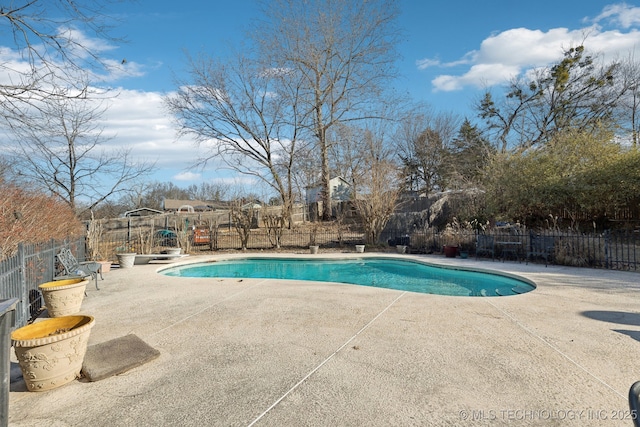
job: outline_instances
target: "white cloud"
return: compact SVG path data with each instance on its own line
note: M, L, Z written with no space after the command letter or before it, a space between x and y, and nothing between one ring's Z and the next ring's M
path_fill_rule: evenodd
M201 178L201 174L190 172L183 172L176 175L174 175L173 179L180 181L193 181L197 180Z
M49 66L44 67L37 56L33 58L34 64L30 64L25 53L12 47L6 46L0 46L0 84L15 84L31 72L32 67L47 69L52 65L58 66L60 70L67 68L69 73L86 74L92 82L113 83L124 78L141 77L146 74L146 67L138 63L122 58L113 59L102 56L106 53L116 54L118 48L104 40L88 36L80 30L61 27L58 32L64 39L68 39L69 43L63 47L69 56L82 70L70 70L62 63L56 63L55 57L48 57ZM43 56L47 57L41 44L34 44L30 47L42 51ZM84 81L84 76L77 76L78 81ZM93 54L98 56L98 61L94 62Z
M123 78L142 77L147 73L142 65L125 59L119 60L106 59L102 61L107 72L100 74L96 74L93 76L94 80L105 82L114 82Z
M423 59L421 60L417 60L416 63L418 69L422 70L430 67L437 66L441 65L441 64L440 60L436 59Z
M171 119L164 107L162 94L155 92L148 92L120 89L117 96L108 100L108 110L103 118L104 136L112 138L107 145L116 148L130 148L132 157L156 162L158 167L169 167L177 169L185 169L192 165L205 154L204 150L199 148L193 140L186 138L177 139L176 132Z
M640 24L640 7L631 6L623 2L623 3L616 4L605 6L603 10L599 15L592 19L587 18L584 20L599 23L603 21L610 23L614 25L618 25L625 29L627 29L635 25Z
M571 32L564 28L551 29L547 32L522 28L516 28L499 33L484 40L475 58L476 64L498 64L511 67L521 67L544 64L554 60L562 55L562 45L574 45L583 39L583 33L579 31Z
M446 63L436 59L423 59L415 62L420 70L435 66L446 67L468 64L468 68L460 74L441 74L432 79L433 91L458 91L468 87L480 88L503 83L534 68L547 66L561 59L564 51L570 47L584 44L590 52L602 55L606 61L626 56L640 45L640 31L628 28L640 24L640 8L632 7L623 3L605 7L599 16L589 21L595 23L580 29L554 28L547 31L524 28L514 28L492 35L481 42L480 49L468 52L458 60ZM627 31L616 29L603 30L597 23L605 20L616 23Z

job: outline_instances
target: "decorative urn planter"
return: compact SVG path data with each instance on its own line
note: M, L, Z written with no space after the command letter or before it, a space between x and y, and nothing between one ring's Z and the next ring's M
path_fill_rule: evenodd
M110 271L112 263L111 261L97 261L100 265L101 263L101 271L102 273L106 273Z
M82 278L76 278L74 279L68 279L49 282L39 285L39 289L42 293L43 297L49 316L53 318L75 314L79 312L84 298L86 287L89 281Z
M405 245L396 245L396 247L397 253L401 254L405 254L407 249L407 246Z
M445 245L444 247L443 245L443 250L445 257L453 258L456 257L458 250L458 246L456 245Z
M117 256L119 264L119 268L132 268L134 264L136 253L119 253L121 254L117 254Z
M319 250L319 246L317 245L310 245L309 248L311 254L317 254Z
M46 391L68 383L80 377L81 370L89 339L90 331L94 324L94 317L85 315L76 315L43 320L17 329L11 334L12 342L28 391Z
M356 252L359 253L364 253L365 247L365 245L355 245Z

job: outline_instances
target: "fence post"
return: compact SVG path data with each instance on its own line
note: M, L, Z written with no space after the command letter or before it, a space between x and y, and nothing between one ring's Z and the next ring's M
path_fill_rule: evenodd
M20 286L21 298L20 304L18 304L20 312L16 314L18 314L20 322L16 322L20 325L24 325L29 318L29 310L30 306L27 285L26 272L25 251L24 244L19 242L18 247L18 260L19 266Z
M53 280L56 274L55 263L56 257L55 255L57 251L56 242L54 238L50 239L50 245L52 256L49 257L50 262L49 263L49 271L51 272L51 276L47 279Z
M17 297L6 300L0 300L0 392L0 426L8 426L8 415L10 391L10 350L11 346L10 337L11 330L15 325L15 308L18 301Z
M609 230L605 230L604 235L604 244L605 264L605 268L612 268L612 265L610 265L610 232Z

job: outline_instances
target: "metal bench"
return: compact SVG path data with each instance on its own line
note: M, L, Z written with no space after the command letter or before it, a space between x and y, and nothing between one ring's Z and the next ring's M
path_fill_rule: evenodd
M481 234L476 235L476 260L480 253L484 253L491 254L492 260L494 259L495 255L495 241L494 236Z
M515 226L504 227L509 232L498 235L500 240L496 242L496 246L502 251L500 253L503 263L508 254L509 255L519 262L523 246L523 237L520 231L520 228Z
M65 271L64 275L54 277L54 280L60 280L72 278L83 278L91 276L95 283L96 289L99 290L97 277L99 273L101 279L104 280L102 273L102 264L93 261L79 262L77 260L68 248L63 248L56 256L57 260L63 267Z
M544 258L545 262L546 267L550 259L553 255L555 250L555 240L553 236L547 236L534 234L533 232L530 232L529 239L529 246L527 252L527 264L529 259L530 258L539 257Z

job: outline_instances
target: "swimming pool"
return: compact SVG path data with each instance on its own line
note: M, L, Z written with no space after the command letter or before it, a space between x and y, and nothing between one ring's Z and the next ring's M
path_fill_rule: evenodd
M535 289L535 284L526 280L500 274L438 266L403 259L374 257L343 259L291 258L249 258L223 260L172 267L160 271L161 274L176 277L222 278L254 278L285 279L332 282L387 288L414 292L455 296L506 296L526 293Z

